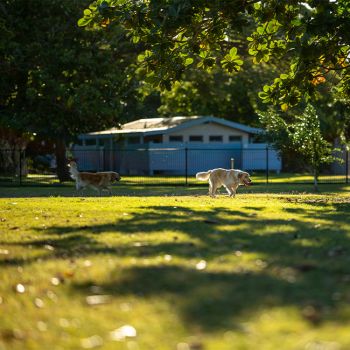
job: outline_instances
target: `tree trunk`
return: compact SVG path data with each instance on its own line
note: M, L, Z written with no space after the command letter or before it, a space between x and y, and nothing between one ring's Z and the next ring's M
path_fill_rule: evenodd
M57 168L57 175L60 182L68 181L72 181L71 180L68 168L68 162L66 156L66 147L65 143L63 139L57 139L56 143L56 147L55 151Z
M318 173L317 169L314 169L314 191L317 192L318 192Z

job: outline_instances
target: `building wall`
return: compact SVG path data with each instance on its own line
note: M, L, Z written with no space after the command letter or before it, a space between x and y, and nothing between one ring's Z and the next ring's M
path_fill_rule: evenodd
M234 167L240 169L247 171L265 171L267 167L272 171L280 172L282 166L281 161L276 150L272 149L266 150L267 144L252 144L242 147L239 145L225 144L220 147L209 144L184 145L180 146L177 144L173 145L170 143L167 144L157 145L150 145L148 150L150 159L150 175L155 174L173 174L182 175L186 173L186 168L188 174L192 175L197 172L220 167L229 168L231 164L231 159L234 159Z
M243 145L249 143L249 138L248 134L242 131L233 129L216 123L209 123L205 124L198 125L171 133L163 136L163 142L166 143L170 142L168 137L172 136L183 135L183 142L190 142L189 139L190 136L193 135L203 136L203 143L217 144L221 142L209 142L209 136L216 136L223 135L223 143L229 143L229 136L241 136Z

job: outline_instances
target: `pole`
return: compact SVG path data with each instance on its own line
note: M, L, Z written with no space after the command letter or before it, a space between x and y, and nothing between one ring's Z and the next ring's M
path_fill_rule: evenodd
M21 187L22 185L22 150L19 150L19 183Z
M270 183L269 182L269 150L267 146L266 148L266 184Z
M186 146L185 151L185 184L187 187L188 183L188 149Z
M234 158L232 158L231 157L230 162L231 169L234 169Z
M345 166L346 174L346 184L350 183L349 182L349 151L350 150L346 149L346 162Z

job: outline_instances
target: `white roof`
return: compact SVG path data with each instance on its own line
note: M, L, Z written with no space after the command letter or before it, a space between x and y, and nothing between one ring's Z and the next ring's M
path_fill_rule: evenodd
M129 133L153 135L154 134L163 134L175 131L176 130L188 128L200 124L209 122L216 123L252 134L260 133L264 130L258 128L254 128L246 125L211 116L192 116L188 117L180 116L167 118L152 118L140 119L124 124L119 128L113 128L106 130L88 133L80 135L80 138L102 137L104 136L116 134L131 134Z

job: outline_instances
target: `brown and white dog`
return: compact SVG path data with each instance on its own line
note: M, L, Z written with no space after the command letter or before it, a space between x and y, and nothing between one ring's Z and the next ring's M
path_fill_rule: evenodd
M118 173L112 171L92 173L88 172L79 172L77 167L77 163L74 161L69 161L69 169L71 176L76 182L76 188L78 192L87 187L90 187L98 190L101 196L102 190L107 190L111 196L111 191L110 187L114 181L120 181L121 177Z
M209 195L215 198L216 190L222 186L225 187L230 197L234 197L236 193L237 188L241 185L247 186L251 185L250 175L246 172L240 170L234 169L230 169L216 168L218 169L209 170L206 172L200 172L196 174L196 179L202 181L209 181Z

